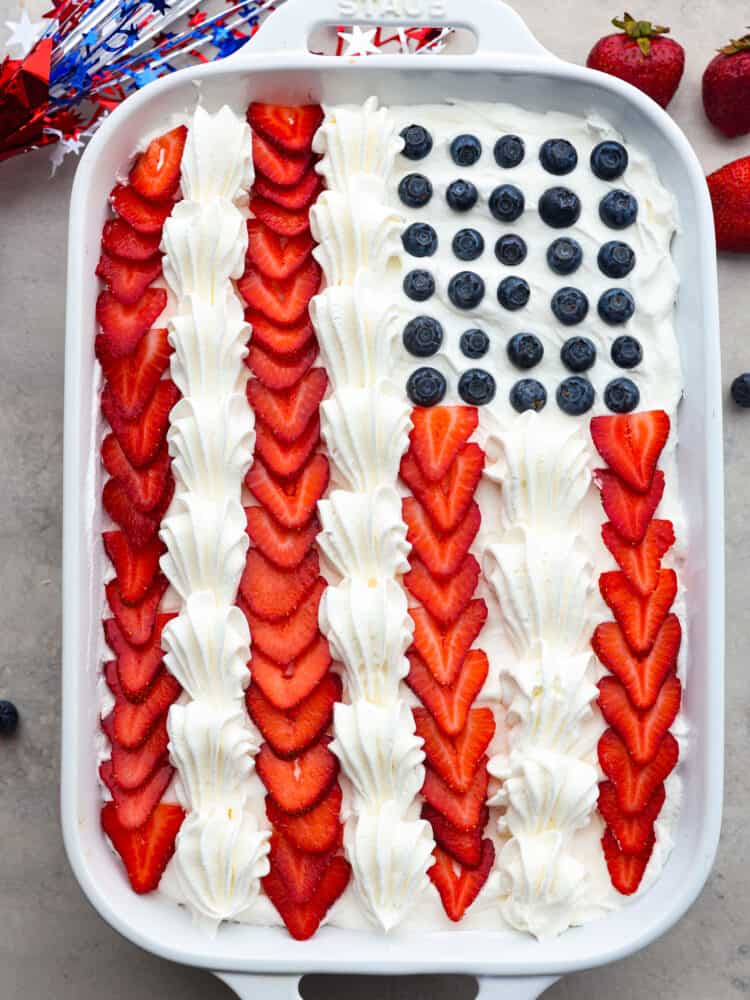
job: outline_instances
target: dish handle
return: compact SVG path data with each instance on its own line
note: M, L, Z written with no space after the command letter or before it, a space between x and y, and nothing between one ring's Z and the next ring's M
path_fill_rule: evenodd
M325 25L347 26L357 25L454 27L468 29L477 39L477 54L504 54L555 58L532 34L520 16L502 0L314 0L287 0L284 4L268 16L252 41L230 58L236 63L249 62L260 53L293 53L299 57L318 61L320 57L309 53L308 40L315 30Z

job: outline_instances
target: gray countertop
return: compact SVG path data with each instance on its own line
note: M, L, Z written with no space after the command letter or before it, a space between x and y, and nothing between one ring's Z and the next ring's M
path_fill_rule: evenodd
M230 997L227 988L205 973L173 966L143 953L115 934L86 903L70 871L63 850L58 821L58 780L61 569L60 565L65 257L68 200L75 164L70 156L52 181L45 151L0 164L0 457L0 695L14 699L25 721L17 739L0 746L0 1000L95 1000L147 1000L154 997L208 1000ZM741 650L749 635L745 558L750 562L750 496L742 464L750 458L750 414L728 405L725 422L728 581L727 690L727 777L723 835L717 863L701 898L676 928L641 954L609 967L569 977L544 994L551 1000L657 997L661 1000L726 1000L750 993L750 872L746 859L750 853L750 770L743 756L750 742L750 688ZM671 110L697 149L707 171L750 151L750 136L730 143L714 134L703 117L699 78L715 47L744 32L748 8L734 0L661 0L634 8L636 16L651 16L671 26L688 51L687 74ZM607 32L609 16L622 13L611 0L515 0L514 4L543 43L562 57L582 63L594 38ZM750 368L749 308L750 258L722 258L720 264L724 380L727 387L735 374ZM320 978L305 985L306 1000L342 1000L356 991L361 1000L470 1000L473 986L429 977L405 982L372 980L356 984ZM13 15L15 0L0 0L0 22Z

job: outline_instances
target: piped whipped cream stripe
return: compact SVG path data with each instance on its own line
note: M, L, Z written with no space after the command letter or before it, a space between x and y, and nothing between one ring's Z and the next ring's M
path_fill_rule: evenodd
M254 423L244 392L246 373L243 363L249 332L233 283L243 272L247 241L245 218L240 207L253 178L249 127L226 106L214 115L198 106L190 121L181 170L182 201L165 224L162 243L165 278L176 300L176 313L168 327L173 353L170 372L183 397L171 412L168 442L176 483L175 500L159 534L168 549L160 564L181 602L179 613L162 631L166 666L182 685L189 701L171 707L168 722L170 756L178 772L177 795L187 814L179 834L170 870L177 894L197 918L212 927L245 911L257 897L261 877L267 873L268 833L259 828L248 802L249 784L260 737L246 715L243 698L248 682L250 635L245 616L234 604L247 548L246 521L241 499L242 483L254 450Z
M424 780L423 751L400 686L408 670L406 655L413 627L400 577L408 569L406 531L396 486L400 461L407 447L410 427L409 406L391 377L394 315L384 303L393 302L400 280L400 236L404 218L386 204L386 182L402 144L387 110L372 97L361 107L328 107L312 148L323 156L317 167L328 185L311 212L312 232L319 245L315 252L328 286L311 304L311 313L333 393L321 406L323 434L333 466L334 490L318 505L322 527L318 543L341 582L326 590L320 608L320 627L343 666L347 703L335 705L333 750L350 785L350 814L345 826L345 848L363 908L374 924L387 932L400 923L427 886L434 843L429 825L418 818L417 796Z

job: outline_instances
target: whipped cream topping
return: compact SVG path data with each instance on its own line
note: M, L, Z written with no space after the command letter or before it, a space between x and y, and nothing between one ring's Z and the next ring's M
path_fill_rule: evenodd
M320 547L342 579L324 592L319 613L320 628L343 667L347 703L335 705L333 750L351 789L351 814L345 825L345 845L359 899L371 922L386 932L400 924L429 884L426 873L432 863L433 837L428 823L416 818L416 798L424 779L424 753L400 685L409 668L405 653L412 640L413 625L399 575L406 570L409 550L396 487L401 459L408 446L410 407L401 389L391 378L394 343L393 313L381 289L399 279L402 213L386 204L386 185L402 143L387 112L372 98L361 108L328 108L313 145L322 158L317 168L328 184L310 213L312 232L319 244L315 251L328 285L312 302L311 313L333 390L322 406L322 431L332 463L335 489L329 499L320 501Z
M248 235L241 206L252 182L251 134L248 126L227 107L212 115L198 105L190 121L182 164L181 184L184 198L163 226L164 276L176 300L176 313L169 323L169 338L174 350L171 373L184 398L171 410L168 443L176 483L175 500L159 534L168 548L160 564L182 603L178 615L162 631L166 665L182 685L189 701L170 708L168 723L170 757L177 770L177 797L187 812L166 879L177 899L188 906L196 918L215 930L220 922L237 916L254 902L268 867L268 831L260 829L250 800L252 771L261 738L245 712L243 694L249 682L250 632L244 615L234 604L248 545L241 487L254 451L254 418L244 395L246 343L250 332L232 281L242 275Z

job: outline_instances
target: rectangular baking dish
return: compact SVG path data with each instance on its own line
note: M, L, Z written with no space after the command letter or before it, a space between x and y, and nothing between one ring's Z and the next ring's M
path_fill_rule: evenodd
M68 267L64 497L64 581L62 821L68 856L83 890L104 919L134 943L165 958L216 972L242 996L298 998L298 978L305 973L466 973L480 977L480 997L534 998L560 974L617 960L649 944L682 916L702 889L713 861L720 829L723 767L723 484L718 310L713 220L703 173L692 149L672 119L647 97L617 79L560 61L540 46L511 8L494 0L290 0L267 20L254 41L230 59L164 78L126 101L100 129L82 158L72 194ZM210 111L226 102L242 113L251 100L287 103L363 101L375 93L385 105L440 101L444 98L512 102L527 108L600 113L653 157L664 183L677 197L682 227L673 249L681 280L676 320L685 378L685 395L679 418L679 468L690 536L684 580L689 596L687 687L684 706L693 735L683 762L684 800L673 852L659 882L631 905L552 941L485 933L406 933L390 937L325 927L310 941L297 944L281 929L229 925L212 941L193 925L187 913L163 899L133 895L102 835L99 822L100 797L95 767L103 555L99 538L101 481L98 453L98 371L93 352L100 233L107 214L107 195L143 135L161 128L169 115L194 106L198 89ZM307 38L323 24L445 24L470 29L479 41L474 55L380 56L372 59L317 56L308 51Z

